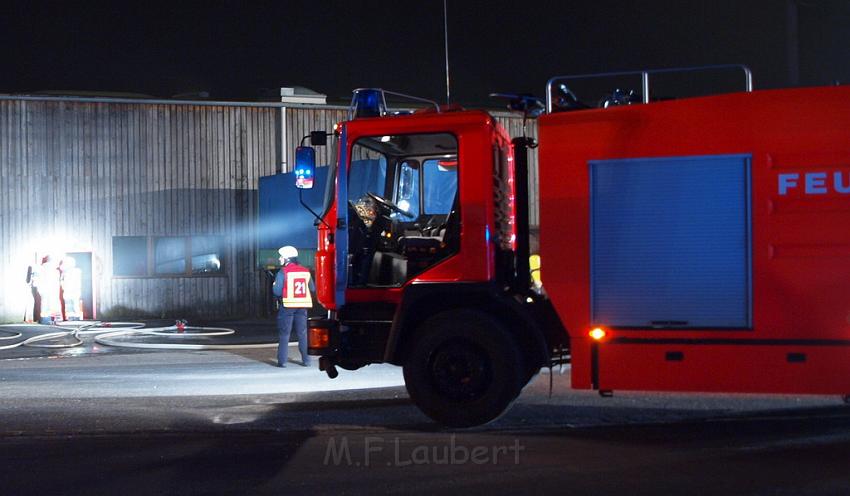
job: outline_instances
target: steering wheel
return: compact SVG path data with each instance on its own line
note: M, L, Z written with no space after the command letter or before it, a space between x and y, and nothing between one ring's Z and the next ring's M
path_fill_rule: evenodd
M402 209L393 203L385 199L370 192L365 193L379 205L392 212L397 213L411 219L415 218L414 215Z

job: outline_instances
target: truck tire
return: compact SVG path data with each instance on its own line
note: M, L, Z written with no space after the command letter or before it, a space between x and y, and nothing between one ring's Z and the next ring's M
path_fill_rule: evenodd
M413 402L431 419L451 427L469 427L487 423L501 415L518 395L524 385L525 368L522 355L515 339L499 321L482 312L471 310L454 310L439 314L427 320L418 328L416 338L403 367L406 388Z

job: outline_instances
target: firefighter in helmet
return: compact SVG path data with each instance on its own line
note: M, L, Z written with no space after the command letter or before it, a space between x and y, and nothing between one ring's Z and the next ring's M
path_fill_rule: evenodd
M307 353L308 344L307 339L307 312L312 306L311 290L313 285L309 270L299 264L297 259L298 253L296 248L287 245L282 247L278 250L281 267L276 276L273 286L273 294L280 299L281 303L277 318L277 327L279 335L278 360L278 367L285 367L287 362L288 345L291 332L294 327L297 337L302 360L301 364L306 367L310 365L310 359Z

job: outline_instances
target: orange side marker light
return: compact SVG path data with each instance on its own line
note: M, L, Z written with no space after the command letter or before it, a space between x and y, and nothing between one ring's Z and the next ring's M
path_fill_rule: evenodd
M308 335L308 343L310 348L317 348L315 349L325 348L329 347L330 338L329 334L329 329L325 328L310 328Z
M594 340L599 341L605 338L607 334L605 330L600 327L597 327L593 329L587 334Z

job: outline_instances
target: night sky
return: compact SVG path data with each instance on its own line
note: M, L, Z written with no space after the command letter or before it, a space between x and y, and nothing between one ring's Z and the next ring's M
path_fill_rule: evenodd
M9 2L0 13L0 41L3 47L0 93L29 93L46 90L64 90L138 93L161 97L201 91L209 92L211 99L252 99L278 95L280 86L304 86L329 95L333 99L347 99L353 87L374 86L445 101L443 0L401 1L295 1L122 2ZM482 104L493 91L529 92L540 96L550 76L591 72L728 63L745 63L753 69L758 88L789 86L795 77L789 70L787 0L639 1L472 1L448 0L449 52L453 101ZM799 0L799 84L808 85L850 80L850 0Z

